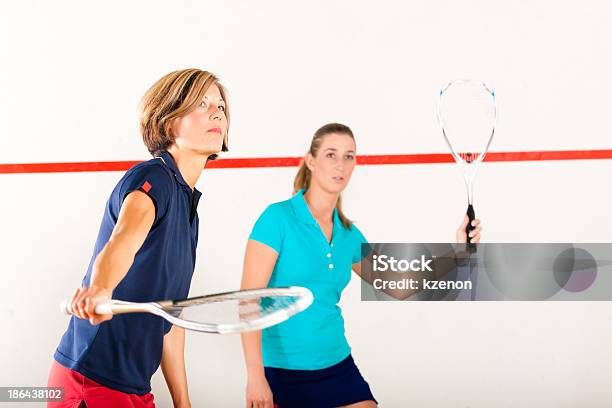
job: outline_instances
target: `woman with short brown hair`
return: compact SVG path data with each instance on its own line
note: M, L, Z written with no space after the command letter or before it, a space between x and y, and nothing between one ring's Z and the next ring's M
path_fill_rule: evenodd
M229 121L226 92L214 74L197 69L186 69L167 74L156 82L144 96L141 104L140 127L144 143L154 158L130 168L114 188L107 202L92 258L81 285L74 293L70 305L74 315L56 351L48 382L49 386L64 388L64 402L49 405L60 407L154 407L150 379L160 365L176 407L190 407L184 360L184 330L168 323L158 317L144 314L98 315L94 310L99 301L113 297L127 301L146 302L187 297L194 269L198 232L197 204L201 195L195 186L207 161L215 158L219 152L228 150L227 136Z

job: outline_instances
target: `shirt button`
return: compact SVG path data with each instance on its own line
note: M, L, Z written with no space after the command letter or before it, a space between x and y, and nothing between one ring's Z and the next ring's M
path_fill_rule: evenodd
M330 258L331 258L332 254L331 256L331 253L327 253L327 257Z
M334 265L330 263L329 265L329 269L333 269Z
M333 247L335 245L333 243L329 246Z

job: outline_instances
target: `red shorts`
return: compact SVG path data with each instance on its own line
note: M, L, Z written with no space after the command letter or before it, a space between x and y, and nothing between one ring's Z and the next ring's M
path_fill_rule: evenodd
M110 407L125 408L155 408L154 397L151 393L143 395L129 394L114 390L99 384L77 372L65 367L54 360L50 372L48 382L48 387L64 387L64 398L63 402L51 402L46 406L57 408L106 408Z

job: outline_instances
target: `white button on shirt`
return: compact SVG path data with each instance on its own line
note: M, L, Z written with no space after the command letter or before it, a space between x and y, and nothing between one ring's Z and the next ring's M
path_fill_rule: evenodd
M332 254L331 256L331 253L327 253L327 257L330 258L331 258Z
M334 265L333 264L329 264L329 269L333 269Z

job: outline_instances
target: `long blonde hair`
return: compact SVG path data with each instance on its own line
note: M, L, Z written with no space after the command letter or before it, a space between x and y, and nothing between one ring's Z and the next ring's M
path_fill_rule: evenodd
M150 153L154 156L167 149L174 143L175 138L173 127L175 119L184 116L196 108L201 102L208 89L213 85L217 86L225 103L225 115L227 119L229 128L229 106L226 89L220 84L218 78L212 73L195 68L191 68L172 72L162 77L145 93L140 105L140 129L144 142ZM227 132L222 143L222 151L228 151ZM218 155L214 154L208 158L213 161Z
M316 131L312 139L309 152L313 157L316 157L324 137L330 134L344 134L350 137L354 140L354 134L348 126L338 123L331 123L323 126ZM302 189L306 192L310 186L311 178L311 171L307 166L303 158L302 160L299 169L294 180L294 195L298 190ZM340 194L336 205L336 209L339 217L344 227L350 229L352 225L352 221L347 218L343 212L341 204L342 198Z

